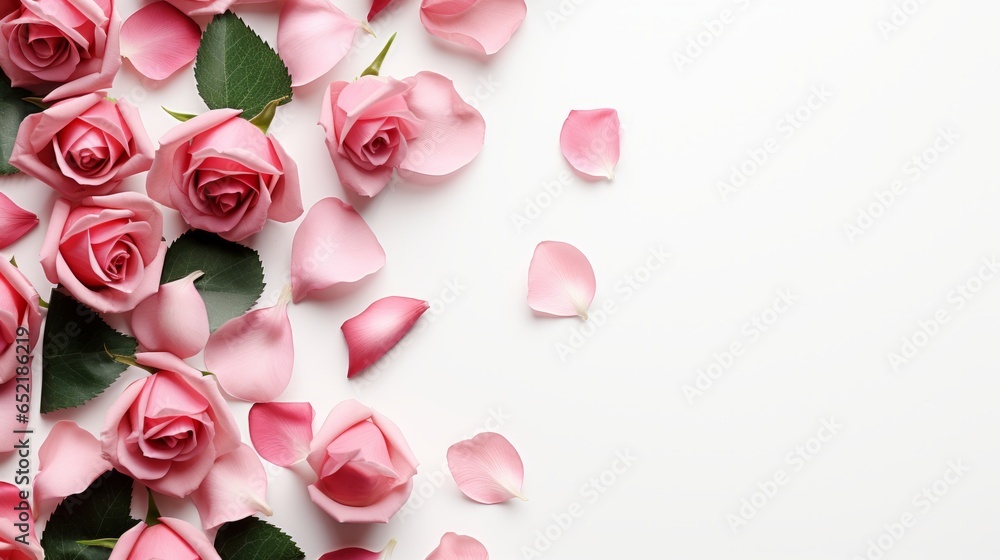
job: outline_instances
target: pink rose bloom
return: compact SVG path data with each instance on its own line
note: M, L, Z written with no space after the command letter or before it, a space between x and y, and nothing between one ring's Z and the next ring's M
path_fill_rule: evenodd
M164 353L138 353L136 359L141 364L158 371L129 385L108 411L100 436L103 453L114 467L157 492L174 497L185 497L199 487L218 458L239 447L241 439L238 426L216 383L173 355Z
M347 400L334 407L322 427L312 440L307 460L319 479L308 488L311 500L338 521L344 523L385 523L403 506L410 496L418 463L397 426L385 417L353 400Z
M451 81L436 73L423 72L402 81L386 77L366 76L352 82L332 82L328 88L321 109L320 124L326 132L326 143L341 183L365 196L373 196L379 193L389 181L394 169L407 173L429 176L447 175L466 165L478 155L484 143L485 122L481 114L459 96Z
M36 537L34 527L34 518L30 506L30 497L23 495L17 487L7 482L0 482L0 558L7 560L42 560L45 555ZM26 544L19 539L26 533Z
M103 196L88 197L75 206L63 198L56 201L41 251L41 265L49 282L60 284L81 302L102 313L116 313L128 311L158 290L166 247L162 237L162 216L158 207L147 197L138 193L125 192Z
M113 101L106 98L103 91L61 101L43 112L26 116L19 129L10 163L53 188L63 196L75 200L90 196L108 194L126 177L148 170L152 164L153 146L146 133L137 109L125 100Z
M179 211L184 220L194 228L217 233L227 240L238 241L260 231L269 219L281 222L295 221L303 212L297 167L275 138L264 133L248 121L239 117L240 111L231 109L219 109L206 112L175 127L162 138L147 180L147 192L154 200Z
M119 33L120 23L113 0L23 0L18 9L6 15L0 22L0 67L11 80L13 86L25 88L42 95L46 94L45 101L52 101L110 88L121 63L119 47Z
M19 366L23 365L18 362L18 356L16 339L28 339L28 345L33 351L39 335L42 316L39 307L39 295L23 274L5 258L0 258L0 384L5 383L14 377ZM22 369L22 376L26 375Z
M120 537L111 552L109 560L220 560L220 557L205 534L190 524L182 520L168 517L160 517L157 524L150 526L145 523L139 523Z

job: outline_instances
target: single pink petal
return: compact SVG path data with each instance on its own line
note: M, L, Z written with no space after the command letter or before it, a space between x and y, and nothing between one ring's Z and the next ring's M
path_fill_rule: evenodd
M574 169L590 177L597 178L605 177L610 180L614 178L614 171L620 156L620 123L617 111L612 109L598 109L594 110L572 110L563 125L560 137L560 142L563 155Z
M391 555L397 543L396 539L391 539L381 551L370 551L366 549L354 547L341 549L327 553L321 556L318 560L387 560Z
M316 413L309 402L291 403L272 402L254 404L249 411L249 427L250 437L254 447L264 459L279 466L288 467L304 459L308 456L313 435L312 424Z
M187 358L195 355L203 350L209 338L210 329L206 306L193 283L204 273L197 271L184 278L161 285L158 292L139 303L132 314L131 324L134 335L145 350L171 353L182 358Z
M446 175L456 171L471 162L481 151L485 137L485 120L479 111L463 100L456 90L452 81L442 75L431 72L422 72L404 81L413 86L404 94L408 107L415 116L424 121L420 135L408 143L407 156L399 166L400 171L430 176Z
M40 545L36 536L34 519L37 512L32 512L30 505L22 497L23 491L9 482L0 481L0 558L12 560L43 560L44 552Z
M20 207L4 194L0 192L0 249L7 247L18 240L39 223L39 220L35 214Z
M244 443L239 448L217 459L211 470L200 486L192 495L192 499L199 512L202 525L205 529L211 529L227 522L239 520L259 512L269 516L273 513L265 501L267 485L267 475L259 458L252 448Z
M420 18L427 31L436 36L456 43L488 55L494 54L504 46L525 19L527 8L524 0L422 0L420 10Z
M298 303L311 292L328 288L338 283L355 282L381 269L385 263L385 253L369 226L352 206L331 196L316 203L310 210L294 235L292 247L291 279L293 300Z
M79 426L75 422L63 420L56 423L38 450L39 469L34 482L34 493L36 512L48 507L56 505L66 497L84 491L102 474L113 467L102 454L100 440Z
M348 378L353 377L373 364L394 346L413 326L423 313L429 309L429 305L426 301L403 297L391 296L376 301L360 314L346 321L342 326L349 352L349 365Z
M488 560L489 557L488 552L482 544L474 538L450 532L443 536L438 547L428 556L426 560Z
M152 80L163 80L195 59L200 42L202 30L193 20L168 2L158 1L140 8L122 23L120 39L122 56L129 59L138 72Z
M373 19L384 9L393 1L391 0L373 0L371 8L367 17L367 19L369 22Z
M279 54L291 73L293 87L304 85L314 81L330 70L350 51L357 31L364 24L360 21L352 19L328 0L287 0L281 10L278 22L277 41Z
M522 461L518 453L511 443L500 434L485 432L451 446L447 453L448 466L460 490L469 498L482 504L494 504L506 501L515 497L525 499L521 494L524 474Z
M586 256L575 247L567 243L552 241L544 241L537 246L529 267L528 278L528 304L535 311L545 315L562 317L579 316L586 320L589 308L595 296L596 290L596 278L592 267Z

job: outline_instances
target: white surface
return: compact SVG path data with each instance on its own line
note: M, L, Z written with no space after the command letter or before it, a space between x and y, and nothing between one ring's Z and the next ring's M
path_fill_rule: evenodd
M297 355L294 379L282 399L313 401L319 424L336 401L356 397L399 423L422 463L414 506L385 526L339 526L312 505L297 474L273 468L268 496L276 512L271 520L294 536L311 559L343 545L378 547L397 536L396 559L423 559L447 530L476 536L496 559L516 558L576 502L582 514L541 555L549 559L653 558L846 559L867 555L868 543L909 511L914 520L884 558L995 558L1000 418L996 356L1000 279L990 282L959 310L951 290L975 276L981 258L1000 254L996 180L998 71L997 3L928 1L887 41L878 27L903 0L654 2L531 0L527 20L504 51L485 61L433 39L421 28L416 0L405 0L377 22L380 40L367 40L327 77L350 80L372 59L392 30L400 34L382 72L403 78L426 68L453 77L461 94L475 99L488 122L486 147L474 163L442 185L418 186L403 183L358 207L388 252L387 268L336 299L291 307ZM592 260L599 283L594 309L608 302L616 310L563 362L556 350L582 322L533 318L525 302L527 265L536 242L548 239L572 242ZM614 183L585 183L572 176L557 197L520 232L511 219L568 169L557 148L560 125L571 108L619 108L624 129L623 157ZM436 306L387 365L350 383L345 377L347 357L339 325L386 294L438 299L451 281L462 285L457 299ZM486 427L504 433L524 455L528 502L485 507L465 501L442 470L447 446ZM279 110L278 136L300 166L305 204L343 194L316 124L326 79L296 91L294 103ZM146 91L128 69L120 75L112 94L137 98L149 133L156 139L175 123L158 108L201 111L190 69ZM294 224L272 224L249 242L263 254L272 301L287 277ZM951 318L908 365L895 372L886 357L941 307ZM897 178L908 188L853 245L842 227ZM779 148L739 192L723 203L716 184L771 137ZM672 56L726 8L735 20L682 72ZM43 431L57 419L72 418L97 433L105 408L137 373L131 372L85 409L33 421ZM734 342L746 350L692 405L682 390ZM734 533L727 518L780 470L787 484ZM960 138L917 181L903 167L949 126ZM53 200L42 184L23 178L3 181L4 192L42 216ZM970 470L928 509L913 497L945 474L950 461L962 461ZM744 324L767 310L781 289L790 289L798 301L759 337ZM791 138L781 120L809 99L814 86L834 93ZM33 281L48 290L34 257L44 232L40 227L11 250ZM601 495L588 486L625 450L639 458ZM794 457L830 416L843 427L807 463ZM273 45L276 9L253 5L237 11ZM647 276L641 269L652 249L670 252L669 264ZM368 12L363 0L337 3L356 17ZM169 210L171 238L182 230L177 214ZM161 509L193 513L189 506L171 502ZM247 404L233 404L245 430ZM647 281L627 289L629 274Z

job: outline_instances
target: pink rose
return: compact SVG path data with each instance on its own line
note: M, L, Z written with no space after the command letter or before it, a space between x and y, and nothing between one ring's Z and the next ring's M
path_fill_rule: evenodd
M169 3L189 16L210 15L220 14L228 10L235 4L247 4L268 3L274 0L167 0Z
M334 407L322 427L312 440L307 460L319 479L308 488L311 500L338 521L345 523L385 523L408 501L412 488L412 477L416 474L417 462L398 427L385 417L353 400L347 400Z
M175 497L185 497L199 487L218 458L238 448L241 440L238 426L214 379L203 377L201 373L169 353L140 353L135 357L139 363L158 371L129 385L108 412L100 435L103 453L115 468L141 482L156 492Z
M144 129L137 109L125 100L111 101L100 92L60 101L43 112L30 115L22 121L10 160L11 164L55 189L64 197L76 200L88 196L108 194L126 177L148 170L152 164L153 147Z
M321 109L320 125L326 130L326 143L341 183L366 196L377 195L388 183L394 169L407 173L430 176L448 175L466 165L478 155L484 143L485 122L481 114L460 97L451 81L436 73L423 72L402 81L387 77L366 76L352 82L332 82L328 88Z
M0 385L16 376L26 376L30 374L30 368L20 362L19 357L27 354L24 347L34 350L40 332L41 316L39 305L39 295L31 284L19 270L5 258L0 258ZM22 345L20 353L17 346ZM18 340L27 340L27 344Z
M190 524L182 520L168 517L160 517L157 524L150 526L145 523L140 523L123 534L118 540L111 552L109 560L220 560L220 557L205 534Z
M13 86L25 88L39 94L46 94L45 101L52 101L110 88L121 63L119 47L119 33L120 23L113 0L22 0L20 8L8 14L0 22L0 67L11 80Z
M131 310L140 302L157 291L167 244L162 239L162 214L150 199L138 193L124 192L104 196L88 197L75 206L64 199L56 200L41 251L41 265L49 282L60 284L81 302L102 313L117 313Z
M268 219L286 223L296 219L303 213L297 167L274 137L264 133L248 121L239 117L239 110L220 109L207 112L177 126L162 138L147 180L147 192L154 200L179 211L184 220L193 227L216 233L228 240L239 241L261 230Z
M35 534L34 521L30 505L30 495L26 492L22 492L15 486L7 482L0 482L0 556L6 560L43 560L44 554Z

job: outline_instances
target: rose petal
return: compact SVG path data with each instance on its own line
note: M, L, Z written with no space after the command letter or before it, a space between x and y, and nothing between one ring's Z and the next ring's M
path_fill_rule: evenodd
M55 423L39 449L39 470L34 482L34 497L37 511L56 505L65 498L84 491L102 474L112 468L110 462L102 455L100 442L95 436L83 429L74 422L65 420Z
M560 137L560 142L563 155L574 169L590 177L597 178L605 177L610 180L614 178L614 171L620 156L620 123L617 111L610 109L598 109L594 110L572 110L563 125Z
M289 384L293 370L294 350L291 326L287 313L288 295L286 288L275 306L252 311L228 321L210 336L204 355L205 363L209 370L216 375L222 388L233 397L252 402L269 402L277 398Z
M298 302L314 291L324 289L343 282L355 282L381 269L385 263L385 253L371 229L356 210L348 204L331 196L316 203L310 210L294 235L292 247L291 282L294 302Z
M506 501L515 497L525 499L521 494L524 474L521 458L510 442L500 434L485 432L451 446L447 453L448 466L460 490L469 498L482 504L494 504Z
M39 220L35 214L20 207L4 194L0 192L0 249L7 247L18 240L39 223Z
M545 315L562 317L579 316L586 320L589 307L593 300L596 292L596 279L592 266L585 256L575 247L567 243L552 241L544 241L537 246L529 267L528 278L528 304L535 311Z
M393 1L391 0L373 0L371 8L367 17L367 19L369 22L373 19Z
M161 285L159 291L137 305L132 315L131 322L133 333L145 350L168 352L182 358L187 358L195 355L204 349L210 334L206 305L193 283L204 273L197 271L184 278Z
M329 71L350 51L357 31L362 26L362 22L352 19L328 0L287 0L284 5L279 16L277 36L278 53L287 66L292 77L292 86L296 87L310 83Z
M249 411L249 425L250 437L254 447L264 459L279 466L288 467L305 459L308 455L311 441L313 436L312 423L316 414L311 404L306 402L296 403L255 403Z
M488 55L494 54L504 46L525 19L527 8L524 0L476 0L472 1L440 0L423 0L420 9L420 18L427 31L436 36L473 49Z
M387 560L391 555L397 543L396 539L391 539L381 551L370 551L366 549L354 547L341 549L327 553L321 556L318 560Z
M428 556L426 560L488 560L489 557L488 552L482 544L474 538L450 532L443 536L438 547Z
M28 520L21 520L19 508L22 502L20 489L12 484L0 480L0 542L5 543L0 549L0 556L14 560L43 560L44 553L36 537L35 530L34 516L29 505L26 511ZM16 523L24 523L27 527L27 531L22 531L22 527L16 527ZM18 536L28 542L19 541ZM26 533L26 537L20 537Z
M139 73L153 80L163 80L193 61L197 53L201 37L201 29L194 21L168 2L158 1L141 8L126 19L121 28L121 46L122 56L129 59Z
M202 525L205 529L211 529L227 522L239 520L259 512L269 516L273 513L265 501L267 485L267 476L261 461L251 447L242 443L239 448L219 458L200 486L192 495L192 499L199 512Z
M349 365L348 378L353 377L373 364L394 346L413 326L423 313L430 309L427 301L403 297L391 296L376 301L360 314L346 321L342 326L349 352Z

